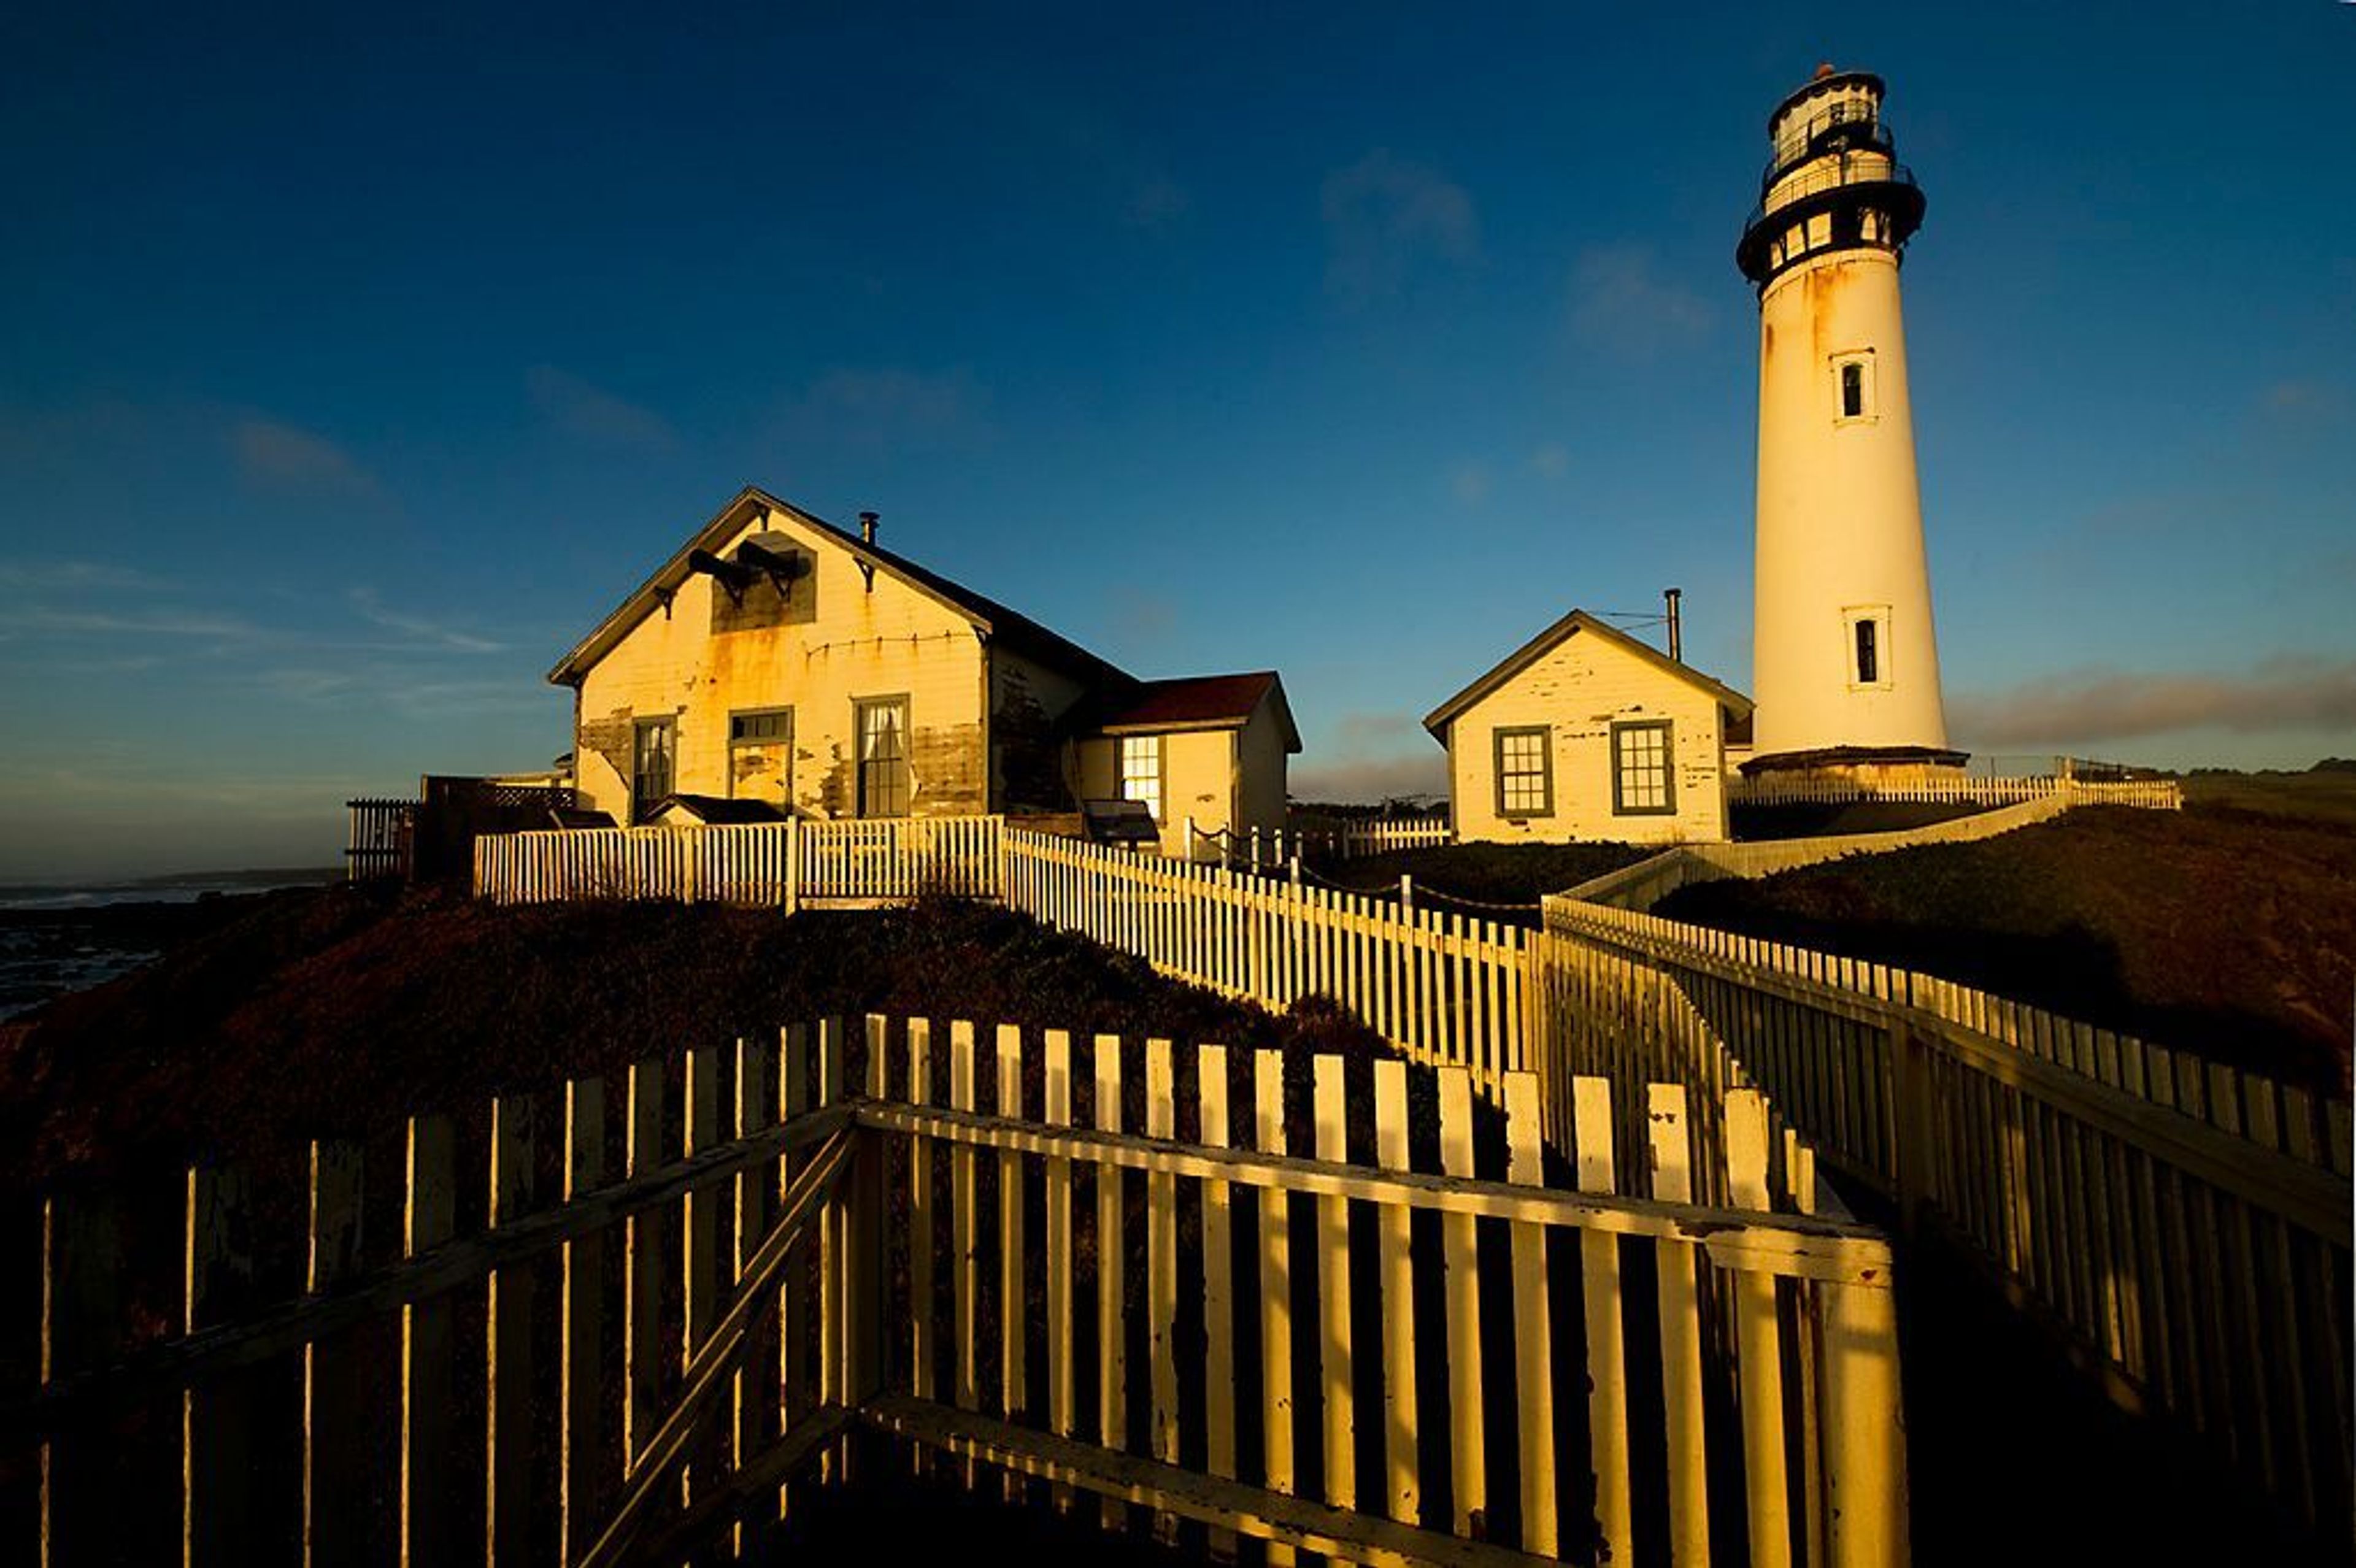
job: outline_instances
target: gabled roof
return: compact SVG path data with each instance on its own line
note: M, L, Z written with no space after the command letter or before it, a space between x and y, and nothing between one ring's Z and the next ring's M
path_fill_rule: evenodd
M1751 699L1582 610L1574 609L1424 718L1424 728L1445 745L1447 725L1458 715L1501 687L1571 635L1587 633L1710 695L1737 717L1747 716L1755 707Z
M1261 702L1272 697L1275 712L1284 732L1288 752L1299 752L1302 746L1277 672L1264 671L1147 681L1108 699L1084 720L1096 731L1107 734L1170 732L1188 731L1238 729L1247 724Z
M691 575L690 558L696 550L712 550L761 513L779 513L823 535L859 561L890 576L964 617L992 642L1090 684L1133 685L1133 677L1025 616L755 487L747 485L559 662L547 677L553 684L573 684Z

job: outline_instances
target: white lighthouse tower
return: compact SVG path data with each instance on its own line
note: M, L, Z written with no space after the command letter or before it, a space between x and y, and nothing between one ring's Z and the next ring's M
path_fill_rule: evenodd
M1769 117L1772 154L1736 255L1760 293L1761 332L1755 577L1755 753L1751 770L1824 766L1849 771L1961 763L1947 748L1914 455L1899 281L1902 250L1922 221L1925 202L1879 117L1885 84L1875 75L1823 67Z

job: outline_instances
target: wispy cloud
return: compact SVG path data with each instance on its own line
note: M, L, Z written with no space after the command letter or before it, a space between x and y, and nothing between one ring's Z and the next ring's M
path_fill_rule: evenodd
M1459 505L1467 507L1477 507L1488 499L1493 485L1491 470L1485 463L1476 460L1469 460L1457 464L1451 473L1449 485L1451 493Z
M591 443L659 453L675 449L680 443L676 430L661 415L605 390L576 376L548 365L533 367L526 375L527 390L535 407L556 429Z
M1560 443L1546 443L1535 449L1528 458L1528 466L1542 477L1550 480L1558 480L1567 476L1570 466L1569 452Z
M1446 757L1413 717L1392 712L1342 713L1333 722L1329 741L1315 747L1303 763L1290 770L1290 793L1300 800L1333 803L1373 804L1394 798L1443 795L1447 787Z
M1112 586L1108 594L1112 632L1126 643L1147 645L1165 640L1175 631L1178 619L1177 606L1167 595L1136 584Z
M178 585L151 573L108 562L76 560L0 560L0 589L41 592L72 593L89 592L150 593L168 591Z
M1327 244L1326 288L1330 297L1346 308L1358 308L1401 292L1414 274L1435 263L1454 269L1478 261L1482 251L1476 205L1466 190L1432 169L1377 150L1355 164L1330 174L1322 186L1322 212Z
M230 442L241 473L251 482L265 487L303 492L369 495L378 492L377 481L349 453L328 438L280 421L252 416L237 420L230 431Z
M1156 232L1171 229L1183 220L1192 209L1192 198L1185 189L1166 177L1155 176L1145 180L1130 190L1124 209L1124 221L1132 228Z
M20 605L0 609L0 634L249 639L262 635L261 627L235 616L169 611L138 612L70 610L40 605Z
M1662 273L1650 249L1640 244L1623 243L1588 249L1576 261L1568 287L1569 319L1574 335L1585 345L1633 359L1650 358L1690 345L1708 336L1716 315L1704 296Z
M361 617L372 624L402 634L423 650L466 654L487 654L506 651L507 645L420 616L395 612L382 606L369 588L352 589L349 597Z
M2281 656L2241 675L2140 674L2091 670L2030 682L2001 692L1961 695L1951 703L1950 729L1961 741L1982 746L2066 744L2083 741L2114 741L2209 728L2242 733L2284 731L2356 731L2356 661Z
M934 448L969 445L987 439L991 432L987 393L966 368L926 371L895 367L838 368L821 376L782 411L780 433L787 439L865 448Z
M284 665L254 671L251 685L282 699L316 707L342 708L362 703L410 720L446 719L487 714L547 712L550 697L531 681L522 677L440 678L399 663Z

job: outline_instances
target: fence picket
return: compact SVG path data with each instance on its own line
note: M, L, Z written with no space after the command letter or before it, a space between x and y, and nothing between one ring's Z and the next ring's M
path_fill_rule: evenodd
M1000 1217L998 1240L1001 1264L999 1288L1001 1335L1001 1411L1011 1420L1027 1411L1029 1401L1024 1331L1029 1318L1024 1264L1029 1253L1024 1243L1022 1156L1008 1149L1000 1153L998 1163ZM1000 1025L996 1033L997 1057L996 1104L1001 1117L1023 1119L1023 1051L1021 1029L1012 1025ZM1019 1491L1020 1478L1009 1473L1010 1490Z
M455 1493L454 1303L443 1296L408 1303L402 1309L401 1384L402 1393L399 1495L399 1556L403 1567L446 1562L456 1544L449 1504ZM408 1129L403 1218L403 1256L412 1260L454 1237L455 1187L453 1127L448 1118L434 1115L412 1118Z
M241 1562L248 1552L244 1538L255 1506L252 1462L255 1383L252 1373L232 1373L206 1387L184 1389L181 1398L181 1510L182 1562L189 1565ZM241 1170L195 1167L186 1173L183 1332L191 1334L234 1319L255 1307L252 1223L245 1177Z
M1295 1491L1294 1446L1295 1414L1291 1301L1295 1284L1290 1243L1290 1198L1282 1188L1270 1186L1255 1189L1259 1252L1261 1318L1262 1476L1266 1489L1286 1495ZM1287 1152L1282 1051L1262 1049L1255 1056L1255 1147L1261 1155L1283 1157ZM1291 1547L1276 1541L1268 1547L1270 1563L1285 1563L1294 1560Z
M1618 1238L1606 1232L1584 1232L1580 1237L1595 1509L1604 1553L1612 1561L1627 1561L1632 1550L1625 1351L1622 1325L1622 1284ZM1607 1194L1616 1192L1611 1084L1601 1077L1580 1076L1573 1083L1577 1181L1580 1191Z
M1051 1157L1045 1161L1044 1200L1049 1430L1058 1436L1070 1437L1076 1431L1073 1325L1075 1265L1072 1224L1072 1161L1067 1157ZM1072 1055L1069 1031L1051 1029L1044 1033L1044 1122L1053 1128L1072 1125ZM1060 1487L1055 1491L1059 1507L1068 1507L1070 1489ZM920 1308L919 1317L928 1315L928 1308Z
M523 1563L531 1555L533 1543L530 1486L534 1450L531 1406L534 1386L532 1323L536 1284L529 1268L491 1271L486 1289L485 1488L487 1562ZM521 1219L535 1207L536 1143L532 1097L527 1093L498 1096L492 1103L487 1222L492 1228Z
M1231 1200L1229 1183L1208 1179L1201 1184L1203 1282L1202 1306L1205 1342L1204 1398L1206 1469L1215 1478L1237 1478L1235 1303L1232 1277ZM1206 1042L1197 1048L1198 1141L1207 1148L1225 1148L1230 1144L1226 1048ZM1235 1544L1233 1531L1215 1530L1211 1542L1214 1556L1232 1557Z
M624 1232L623 1336L624 1393L621 1414L622 1472L625 1479L635 1474L638 1452L659 1417L662 1357L660 1351L664 1257L661 1211L651 1209L626 1219ZM665 1089L663 1062L649 1057L634 1063L628 1071L625 1129L625 1177L638 1177L660 1166Z
M1126 1313L1122 1175L1118 1168L1100 1165L1096 1168L1098 1373L1098 1440L1103 1447L1118 1452L1128 1449ZM1120 1041L1118 1036L1098 1033L1094 1040L1094 1115L1098 1131L1119 1133L1122 1120ZM1126 1525L1126 1506L1108 1496L1101 1505L1105 1528L1119 1529Z
M604 1322L605 1237L600 1230L564 1242L560 1253L557 1555L559 1562L573 1563L585 1544L612 1468L606 1462L606 1401L599 1396L605 1381ZM587 1076L566 1084L562 1198L568 1206L604 1185L605 1124L604 1079Z
M1354 1337L1351 1317L1348 1199L1336 1195L1317 1199L1318 1291L1320 1309L1320 1383L1325 1501L1338 1508L1355 1509L1356 1497ZM1318 1159L1337 1163L1347 1161L1344 1065L1338 1057L1321 1055L1314 1059L1312 1072L1315 1155Z
M366 1355L355 1334L348 1332L314 1339L304 1348L302 1427L302 1547L305 1567L360 1563L369 1541L359 1510L335 1506L336 1499L357 1496L366 1481L368 1457L359 1423L343 1417L362 1409ZM362 1230L364 1165L360 1150L349 1144L315 1141L310 1145L307 1175L308 1243L305 1284L305 1295L315 1298L359 1275L363 1264Z
M1379 1212L1379 1258L1383 1328L1386 1480L1386 1506L1391 1517L1407 1523L1419 1523L1423 1499L1418 1467L1419 1418L1416 1363L1415 1275L1411 1253L1410 1212L1400 1206L1384 1206ZM1374 1063L1376 1165L1401 1172L1409 1169L1406 1062L1387 1059Z
M1544 1556L1558 1555L1560 1540L1552 1391L1551 1313L1544 1228L1526 1221L1514 1221L1511 1240L1516 1340L1515 1381L1518 1401L1517 1450L1522 1549ZM1519 1185L1544 1185L1538 1083L1534 1073L1509 1074L1503 1083L1508 1140L1508 1182Z

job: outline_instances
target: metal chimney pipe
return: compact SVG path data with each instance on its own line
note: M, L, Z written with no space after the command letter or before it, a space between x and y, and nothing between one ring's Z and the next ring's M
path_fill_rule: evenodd
M1676 662L1682 663L1681 615L1680 611L1681 589L1670 586L1665 592L1667 646L1668 656Z
M861 526L862 542L870 546L875 544L879 517L878 513L870 510L859 512L858 516Z

